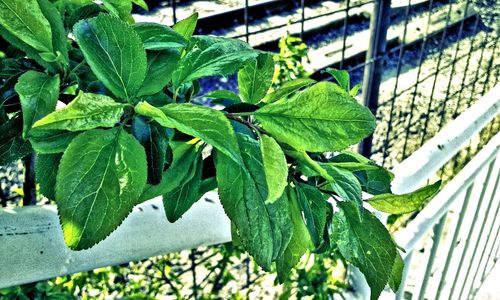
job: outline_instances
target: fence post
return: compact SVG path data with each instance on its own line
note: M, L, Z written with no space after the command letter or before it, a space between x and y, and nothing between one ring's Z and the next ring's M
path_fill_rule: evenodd
M378 107L378 100L380 84L383 72L383 65L386 46L387 31L390 24L391 0L376 0L373 5L374 7L370 23L370 29L371 33L370 38L369 45L366 56L363 82L362 97L364 103L375 115ZM372 143L373 135L371 135L360 143L359 148L359 152L366 157L370 157L372 148Z

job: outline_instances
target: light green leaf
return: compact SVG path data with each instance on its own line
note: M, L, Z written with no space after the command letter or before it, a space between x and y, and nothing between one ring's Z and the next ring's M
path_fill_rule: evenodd
M317 81L307 78L302 78L286 82L281 86L273 92L268 94L264 97L263 102L270 103L280 100L289 96L303 88L304 88L313 84Z
M431 185L419 189L411 193L401 195L385 194L377 195L367 200L366 201L377 210L393 214L400 214L409 213L417 210L429 201L438 193L441 185L441 180Z
M87 130L99 127L112 127L118 123L123 113L124 105L116 102L110 97L103 95L80 92L78 96L64 108L55 111L34 123L33 129L40 130L55 129L73 131L78 131Z
M174 128L184 133L201 139L205 142L213 146L223 153L227 155L236 162L241 163L241 156L232 126L228 120L222 112L206 107L190 104L169 104L160 108L156 108L145 102L141 102L136 105L135 110L138 114L152 118L161 125L168 128Z
M326 72L332 75L335 79L341 88L348 92L350 92L350 77L348 72L344 70L340 70L332 68L327 68Z
M357 96L358 93L360 88L361 88L361 84L356 84L349 92L349 94L353 97Z
M30 133L29 140L34 150L38 153L48 154L59 153L64 152L67 147L76 136L82 132L74 132L62 130L39 130L41 131L35 130L34 132Z
M327 212L327 196L321 193L318 189L306 184L299 183L296 187L297 199L300 206L304 214L305 221L313 243L316 249L320 248L323 244L323 234L325 229Z
M59 94L59 79L58 75L52 76L47 75L47 74L34 71L28 71L19 77L17 84L15 86L15 90L19 96L23 113L23 137L26 138L33 124L37 121L53 111L56 107Z
M274 64L273 55L269 53L263 52L258 55L256 59L245 63L242 69L238 73L238 86L242 99L246 102L254 104L261 101L267 93L271 86L274 72Z
M56 57L56 61L67 67L69 63L68 50L67 33L66 33L61 15L57 9L54 4L53 4L47 0L38 0L39 5L42 12L45 17L48 21L51 27L52 35L52 43L54 51L53 51Z
M296 149L314 152L320 152L341 150L360 141L375 129L375 118L367 108L359 104L337 85L327 82L320 82L298 94L290 100L281 100L265 106L254 112L256 118L267 132L279 141L288 144Z
M177 69L173 74L172 78L174 87L177 88L183 84L203 77L213 76L217 75L222 76L226 76L234 73L239 70L242 64L257 57L258 52L254 50L247 44L241 41L221 38L215 38L205 37L203 38L198 38L194 47L181 59Z
M128 99L135 96L142 84L145 78L147 66L146 54L140 38L131 26L110 15L101 14L95 18L83 20L76 24L73 31L77 42L84 55L87 62L99 80L116 96L120 98Z
M273 253L272 260L275 261L279 257L283 256L289 244L293 234L293 224L290 217L290 213L289 202L288 197L286 192L283 192L281 196L275 201L273 203L267 204L266 208L269 215L272 233L273 233Z
M195 13L190 16L187 18L178 22L173 26L173 30L180 34L181 35L187 40L189 40L192 36L195 30L197 24L198 18L198 13L195 12Z
M53 52L52 37L51 27L49 21L44 17L37 0L0 0L0 26L3 28L15 37L40 52Z
M110 130L91 130L81 134L73 140L63 155L60 164L57 176L56 193L56 201L66 243L72 250L81 250L89 248L105 238L119 226L135 205L140 204L139 197L147 180L146 159L144 150L135 138L120 128L114 128Z
M169 27L168 26L156 23L136 23L133 27L140 37L146 50L153 50L176 49L187 46L187 42L185 38L181 35Z
M195 202L199 200L202 195L200 191L203 161L201 154L201 151L196 151L194 158L190 159L190 163L189 168L182 178L182 181L170 191L164 194L163 195L163 203L168 221L173 223L182 217L182 216Z
M278 199L282 195L285 188L287 186L288 168L285 156L281 148L273 138L266 135L260 135L260 146L262 157L268 192L266 203L271 203Z
M231 91L227 90L217 90L208 93L202 96L203 98L218 99L225 99L230 100L236 103L240 103L241 99L239 95Z
M37 184L38 182L40 186L40 192L46 197L51 200L55 200L55 194L56 178L58 169L62 154L58 153L56 154L45 154L37 155L36 162L36 172L35 170Z
M344 258L358 268L364 274L371 289L371 300L378 299L380 294L387 284L392 272L392 268L396 257L397 250L389 233L382 223L372 214L364 208L361 208L362 219L358 217L358 208L354 202L338 202L337 205L341 210L333 215L333 227L332 242L336 243L340 252Z
M276 267L278 275L278 280L283 283L288 277L289 279L291 269L297 265L301 258L310 247L311 245L311 239L307 228L302 218L302 213L295 192L292 188L287 188L286 192L289 200L290 218L292 223L293 233L290 241L283 255L279 256L276 261Z
M397 252L391 275L388 283L392 290L396 293L399 289L401 284L403 272L404 270L404 262L399 252Z
M358 206L362 206L362 189L360 184L357 178L350 172L346 170L341 169L334 166L325 164L320 164L328 173L328 174L334 179L330 181L329 189L336 193L345 201L351 201L356 202Z
M161 91L169 82L171 80L172 74L178 64L180 57L179 51L172 49L166 49L168 50L154 51L149 51L147 54L147 64L148 64L146 76L143 84L138 93L139 96L152 95Z
M273 256L273 228L265 202L267 197L266 180L264 174L262 161L260 158L260 149L257 141L245 135L237 134L239 143L242 150L243 160L244 165L239 165L227 156L220 152L216 152L215 161L217 182L220 199L226 213L238 230L239 236L246 249L254 258L259 265L266 270L270 269Z
M132 0L133 3L139 6L145 10L149 10L147 3L143 0Z

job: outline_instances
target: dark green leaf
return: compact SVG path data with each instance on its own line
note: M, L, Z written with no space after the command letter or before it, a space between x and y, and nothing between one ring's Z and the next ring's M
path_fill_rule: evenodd
M18 82L15 87L15 90L19 96L23 113L23 137L26 138L29 131L34 123L53 111L56 107L57 102L59 95L59 79L58 75L53 77L46 74L34 71L29 71L20 76Z
M321 82L298 94L290 100L282 100L269 104L254 112L256 118L267 132L279 141L288 144L296 149L314 152L319 152L341 150L360 141L375 129L375 118L367 108L359 104L344 91L336 85L328 82Z
M16 161L22 158L31 153L32 153L32 149L30 143L22 138L22 120L21 116L17 115L6 122L0 126L0 167L8 163Z
M217 152L215 158L216 174L220 199L226 213L231 220L236 226L242 242L247 250L254 258L259 265L266 270L270 269L273 256L273 228L265 202L267 197L266 180L264 174L262 160L260 159L260 150L258 142L245 135L237 134L243 157L243 165L239 165L221 152Z
M327 212L327 196L321 193L318 189L306 184L299 183L296 187L297 199L304 214L305 221L313 243L316 249L320 248L323 243L323 235L325 228Z
M164 194L163 195L163 202L167 219L172 223L178 220L195 202L199 200L202 195L200 191L203 161L201 155L201 151L196 151L196 156L190 160L190 164L188 172L183 175L185 175L179 185L175 186L172 190Z
M276 90L269 94L264 97L263 101L267 103L272 103L287 97L300 90L301 89L311 85L317 81L307 78L298 79L286 82Z
M398 291L401 284L402 277L404 268L404 262L399 252L397 252L391 275L388 283L391 288L395 293Z
M311 245L311 239L307 228L302 218L302 213L297 200L297 196L292 188L287 188L286 192L289 200L290 218L292 222L293 233L290 241L283 255L279 256L276 261L276 267L278 275L278 280L283 283L288 277L289 279L291 269L297 265L301 258L310 247Z
M120 98L128 99L135 96L142 84L145 78L147 66L146 54L140 38L131 26L110 15L101 14L95 18L83 20L76 24L73 31L77 42L84 55L87 62L95 74L104 85L116 96Z
M377 195L367 200L366 201L377 210L393 214L400 214L409 213L417 210L429 201L436 195L439 190L441 185L441 180L431 185L426 186L411 193L401 195L385 194Z
M139 96L152 95L161 91L169 82L171 80L172 74L178 64L180 57L179 51L172 49L166 49L168 50L154 51L149 51L147 54L147 64L148 64L146 76L143 84L138 93Z
M186 46L187 42L185 38L181 35L169 27L168 26L156 23L136 23L134 25L134 29L138 34L143 42L145 50L156 50L173 49L177 49Z
M112 14L120 19L129 23L133 23L134 21L131 15L132 7L132 0L101 0L106 10L107 10Z
M241 96L244 101L250 103L257 103L261 101L267 93L271 86L274 72L274 62L272 54L264 52L259 54L255 60L252 60L244 64L243 68L238 73L238 85Z
M277 200L272 203L267 204L266 208L269 215L272 233L273 233L273 253L272 260L275 261L279 257L283 256L293 235L293 224L290 217L289 200L286 192L284 192Z
M56 61L60 63L64 66L68 66L69 62L67 43L67 36L61 16L55 5L47 0L38 0L39 5L42 12L45 17L48 21L51 27L52 35L52 42L55 55Z
M94 3L93 3L80 7L73 12L65 19L66 25L68 28L72 28L78 21L85 19L91 18L96 16L103 11L100 6Z
M36 162L36 172L35 170L37 184L38 182L40 186L40 192L46 197L51 200L55 200L55 194L56 178L58 169L62 154L45 154L37 155Z
M132 125L132 133L145 149L148 163L148 183L153 184L157 184L161 182L162 174L164 170L169 139L166 129L155 123L147 123L140 118L134 118Z
M80 250L89 248L105 238L119 226L135 205L140 203L139 198L147 179L147 163L144 150L135 138L120 128L114 128L110 130L94 129L81 134L72 141L62 157L57 176L56 193L56 201L66 243L72 250Z
M145 102L141 102L136 105L135 109L138 114L152 118L161 125L168 128L174 128L184 133L201 139L205 142L213 146L225 154L229 156L236 162L241 163L241 156L232 126L222 112L209 108L197 105L189 104L171 104L158 108L152 106Z
M37 131L35 130L29 137L30 142L34 150L38 153L48 154L55 153L59 153L64 152L67 147L76 136L82 132L74 132L62 130L51 130L43 131L45 130Z
M181 35L187 40L189 40L192 36L195 30L197 24L198 18L198 13L194 13L189 17L176 23L173 27L173 31L174 30Z
M324 164L320 164L328 173L328 174L334 179L330 181L329 188L334 192L338 194L343 200L347 201L351 201L356 202L358 206L362 206L362 191L361 186L358 180L351 172L330 165Z
M181 59L177 69L173 74L172 78L174 87L179 88L182 84L204 77L219 75L226 76L237 72L244 63L257 57L258 52L254 50L247 44L241 41L221 38L216 38L198 37L195 46Z
M266 135L261 135L260 140L260 147L262 155L263 166L267 184L268 194L266 201L266 203L270 203L276 200L282 195L284 190L287 185L288 168L285 156L281 148L273 138Z
M112 98L103 95L80 92L78 96L64 108L55 111L39 120L32 126L35 131L42 130L55 129L73 131L87 130L99 127L112 127L119 122L123 113L124 105L116 102Z
M364 274L371 289L371 300L377 299L390 278L397 251L392 239L386 228L375 216L365 209L361 208L362 219L358 215L359 208L352 202L338 202L339 212L335 213L333 219L333 226L334 224L332 239L337 245L340 252L344 258L358 268Z

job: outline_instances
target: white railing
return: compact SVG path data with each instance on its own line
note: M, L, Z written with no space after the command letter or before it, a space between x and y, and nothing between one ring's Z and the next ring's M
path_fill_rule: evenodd
M231 238L229 221L225 215L215 193L208 193L189 210L178 222L171 224L167 222L160 199L154 199L137 206L120 227L105 240L89 250L75 252L70 250L65 246L59 224L56 207L52 206L21 207L12 209L0 209L0 288L41 280L67 274L144 259L149 257L207 245L229 242ZM394 170L398 179L395 183L394 190L401 193L413 190L421 185L429 178L491 120L500 113L500 86L497 86L419 150ZM408 234L397 234L397 241L401 244L410 247L408 253L413 253L411 247L421 240L425 233L442 215L441 210L446 211L452 205L461 199L459 192L468 186L451 182L436 198L406 230L413 238L407 238ZM494 153L498 153L500 138L498 134L475 158L475 165L470 164L456 177L464 183L470 183L481 174L484 166ZM358 289L357 295L364 299L368 293L361 279L353 283ZM476 165L478 159L484 159L483 163ZM405 260L410 261L412 255L407 255ZM498 174L498 164L493 167Z

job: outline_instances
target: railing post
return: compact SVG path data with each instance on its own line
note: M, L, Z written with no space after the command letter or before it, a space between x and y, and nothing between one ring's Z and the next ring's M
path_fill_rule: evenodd
M383 72L383 59L386 49L386 45L387 31L390 24L391 0L376 0L374 3L374 7L370 23L370 29L371 33L370 37L369 46L366 57L366 64L364 72L362 95L364 103L375 115L378 107L378 100L380 84ZM361 142L359 146L359 152L365 156L370 158L372 147L373 134Z

